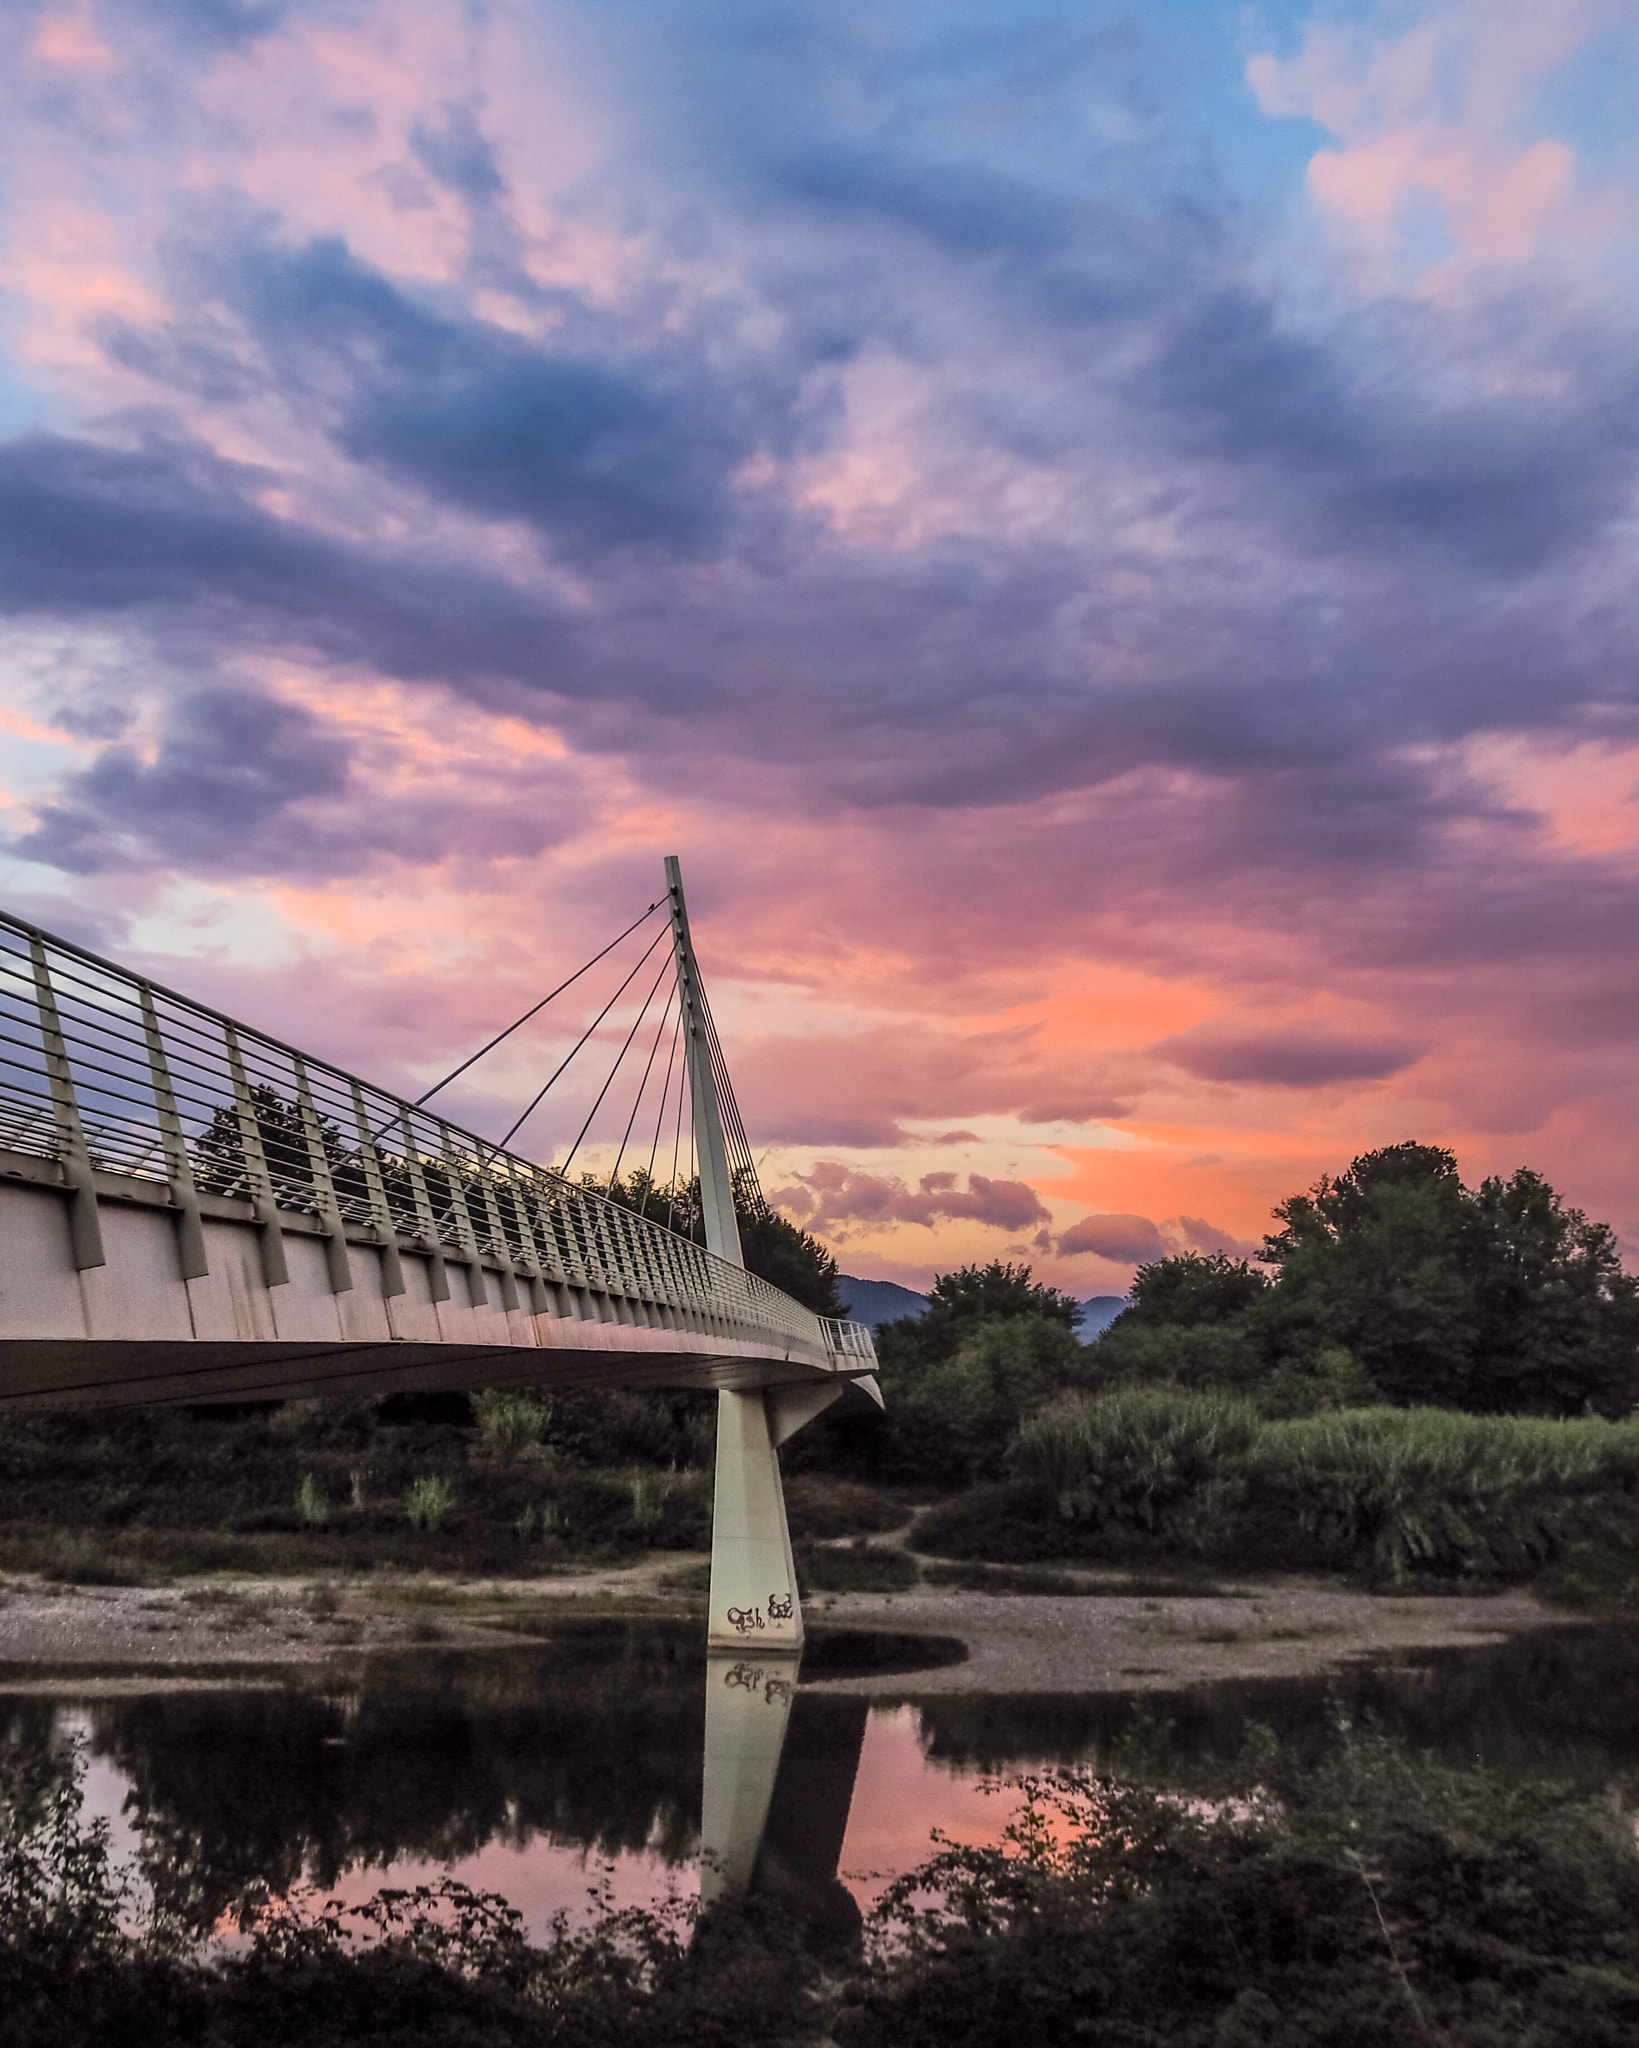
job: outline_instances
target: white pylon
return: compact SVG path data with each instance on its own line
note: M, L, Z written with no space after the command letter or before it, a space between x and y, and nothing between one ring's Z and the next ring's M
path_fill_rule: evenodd
M803 1625L768 1397L761 1389L719 1392L708 1642L710 1648L796 1651L803 1642ZM695 1141L707 1251L740 1267L745 1265L734 1207L734 1191L678 860L668 855L665 864L686 1043Z

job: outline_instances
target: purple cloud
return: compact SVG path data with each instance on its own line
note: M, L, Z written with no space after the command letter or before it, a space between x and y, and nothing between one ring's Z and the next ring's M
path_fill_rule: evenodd
M1084 1217L1056 1238L1056 1249L1060 1256L1069 1257L1087 1254L1118 1262L1141 1262L1164 1257L1167 1248L1155 1223L1140 1215L1097 1214Z

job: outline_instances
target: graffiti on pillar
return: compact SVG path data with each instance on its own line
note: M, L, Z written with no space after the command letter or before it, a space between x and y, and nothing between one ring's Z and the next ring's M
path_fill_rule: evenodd
M782 1598L777 1592L771 1592L766 1601L766 1622L763 1606L727 1607L726 1618L729 1626L742 1635L765 1629L768 1625L792 1621L794 1613L795 1596L789 1593Z

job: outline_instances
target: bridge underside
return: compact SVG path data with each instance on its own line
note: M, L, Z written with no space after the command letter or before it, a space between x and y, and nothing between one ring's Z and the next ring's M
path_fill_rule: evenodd
M99 1174L97 1192L106 1263L79 1271L73 1261L64 1187L52 1164L8 1156L0 1172L0 1406L74 1406L256 1399L313 1393L457 1390L494 1385L755 1388L845 1384L859 1373L840 1366L821 1345L607 1284L525 1277L493 1260L461 1261L398 1239L395 1261L363 1230L337 1238L312 1218L281 1211L276 1228L286 1281L269 1283L266 1223L246 1201L205 1196L200 1205L208 1274L183 1278L174 1212L163 1189ZM392 1266L403 1292L387 1292Z

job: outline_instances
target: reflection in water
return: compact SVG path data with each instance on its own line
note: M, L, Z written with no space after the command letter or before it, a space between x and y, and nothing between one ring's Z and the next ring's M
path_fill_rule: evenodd
M161 1903L206 1927L259 1883L280 1894L306 1882L359 1899L383 1883L414 1883L443 1869L512 1898L538 1933L558 1906L576 1907L599 1870L617 1901L647 1900L689 1883L699 1858L706 1901L743 1887L780 1900L815 1931L846 1939L877 1885L866 1874L906 1869L925 1856L934 1823L965 1840L995 1839L1011 1803L983 1796L986 1775L1064 1761L1208 1792L1261 1726L1304 1760L1317 1761L1344 1726L1367 1726L1442 1757L1614 1783L1639 1773L1639 1639L1629 1626L1553 1629L1474 1651L1422 1653L1396 1667L1351 1666L1304 1680L1224 1683L1164 1695L917 1695L916 1669L961 1653L910 1639L815 1638L798 1687L789 1662L706 1655L688 1627L602 1621L564 1629L552 1643L478 1656L442 1654L363 1660L345 1693L289 1688L157 1694L69 1703L0 1696L0 1741L44 1748L81 1726L96 1762L91 1789L118 1811ZM864 1668L904 1671L900 1701L808 1690L812 1675Z
M751 1882L770 1809L796 1687L799 1660L796 1656L750 1661L719 1653L708 1657L707 1671L701 1833L701 1902L744 1893Z

